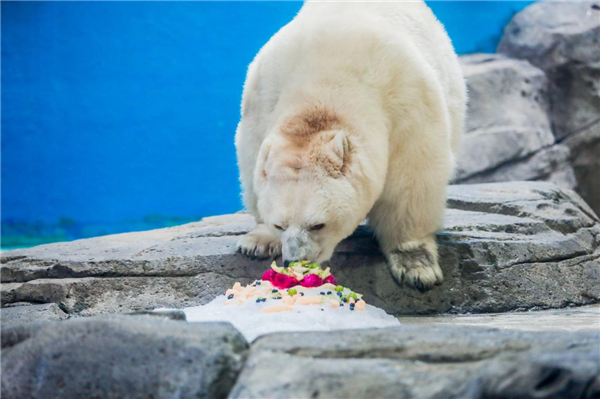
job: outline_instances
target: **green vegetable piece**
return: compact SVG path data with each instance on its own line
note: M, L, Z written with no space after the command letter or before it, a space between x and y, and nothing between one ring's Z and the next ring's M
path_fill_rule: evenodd
M331 275L330 269L328 266L325 270L321 270L321 273L320 271L319 275L322 279L326 279L327 277Z
M281 268L277 266L275 261L273 261L271 265L271 268L278 273L281 273L283 269L284 268Z
M354 293L349 294L349 298L353 298L355 300L359 299L358 298L356 294L357 293L352 292Z
M335 287L335 291L338 292L342 292L344 289L344 287L340 285L338 285Z
M309 263L305 265L306 267L311 269L320 268L320 265L316 263Z
M296 289L292 288L288 289L288 294L291 296L296 295L298 293Z

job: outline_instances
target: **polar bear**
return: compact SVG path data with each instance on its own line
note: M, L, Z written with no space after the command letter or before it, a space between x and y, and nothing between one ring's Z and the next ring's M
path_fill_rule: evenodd
M257 257L274 257L281 254L285 264L295 260L327 261L340 241L350 235L363 220L367 219L377 238L395 280L424 291L444 280L438 262L435 233L442 225L446 199L446 187L452 176L465 116L466 90L456 54L443 27L423 2L361 3L341 2L307 2L293 20L274 35L260 51L249 67L242 97L241 116L235 139L244 205L256 218L257 226L239 240L237 247L244 254Z

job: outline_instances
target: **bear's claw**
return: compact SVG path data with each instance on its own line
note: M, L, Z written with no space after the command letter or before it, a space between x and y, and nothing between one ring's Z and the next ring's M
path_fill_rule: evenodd
M264 224L258 224L252 231L241 237L236 246L237 251L253 259L263 259L277 256L281 254L281 241L270 232Z
M398 283L404 283L410 287L418 290L422 292L427 291L435 285L440 285L443 281L443 274L437 261L437 255L434 248L432 249L430 245L413 245L404 246L405 249L396 249L387 255L391 273Z

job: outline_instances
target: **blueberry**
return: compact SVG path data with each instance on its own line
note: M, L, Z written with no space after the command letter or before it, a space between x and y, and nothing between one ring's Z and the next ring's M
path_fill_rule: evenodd
M345 304L348 300L347 298L342 298L342 300Z
M325 295L325 292L320 292L320 295Z
M341 292L337 292L337 296L341 297L342 295L342 293Z
M279 291L277 289L273 289L272 292L273 293L275 293Z
M257 285L261 285L261 281L257 281L256 283Z
M342 307L345 305L342 303L339 305Z
M227 298L229 299L233 299L234 298L234 294L230 294Z
M261 301L260 297L259 299L256 299L256 303L260 303Z
M300 292L300 295L302 296L306 295L302 292Z
M331 291L327 291L327 295L329 295L333 293Z

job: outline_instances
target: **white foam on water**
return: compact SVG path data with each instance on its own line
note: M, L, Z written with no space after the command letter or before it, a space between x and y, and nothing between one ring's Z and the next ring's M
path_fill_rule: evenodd
M249 342L262 335L275 332L352 330L356 329L394 327L400 325L398 320L381 309L367 304L365 311L351 311L347 303L344 307L334 308L328 304L320 305L295 305L291 311L285 311L277 313L263 313L260 309L281 304L281 300L269 299L265 302L257 303L253 298L241 304L224 305L227 298L223 294L206 305L182 309L184 310L188 322L207 322L216 321L229 322L244 335ZM318 288L305 291L308 296L318 295L321 290Z

